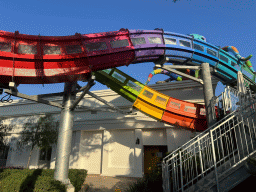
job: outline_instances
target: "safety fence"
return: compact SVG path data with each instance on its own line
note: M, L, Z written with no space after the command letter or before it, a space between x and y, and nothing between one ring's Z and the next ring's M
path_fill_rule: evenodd
M223 113L223 117L215 124L180 147L164 158L162 163L163 189L165 192L174 191L196 191L197 189L206 190L212 185L216 185L218 190L220 180L224 179L225 175L235 167L245 161L250 156L255 153L256 145L256 132L255 128L256 116L255 110L256 100L249 91L245 94L240 93L236 90L228 86L223 93L218 97L214 98L218 107ZM204 179L203 185L201 184Z

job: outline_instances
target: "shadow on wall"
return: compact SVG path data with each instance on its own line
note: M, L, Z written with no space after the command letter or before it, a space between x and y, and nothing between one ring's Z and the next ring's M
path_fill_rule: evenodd
M33 117L20 117L18 118L12 118L8 119L8 124L14 124L14 126L17 122L20 126L16 126L12 131L10 136L8 136L9 142L11 146L8 155L7 162L7 166L21 166L26 167L28 160L31 147L31 143L22 150L17 150L16 145L17 141L22 137L18 134L23 130L21 126L30 120L28 119L33 119L36 123L37 119ZM70 158L70 167L77 168L79 162L79 151L83 151L80 154L85 157L88 158L98 150L102 151L102 145L112 142L111 137L108 139L104 138L104 142L102 144L102 133L98 134L94 134L90 138L83 139L81 135L80 145L79 141L76 141L77 135L82 133L79 131L73 132L72 145L71 154L72 158ZM35 147L33 150L29 166L32 168L37 168L39 160L39 148ZM56 161L56 155L52 153L51 156L51 164ZM109 153L114 150L108 150L104 149L104 151ZM53 146L53 150L56 153L56 146L57 145ZM83 148L84 146L85 150L80 150ZM121 144L125 146L125 143Z
M83 114L83 112L77 112L74 117L75 121L81 121L81 119L87 121L87 119L92 121L94 119L108 119L110 122L114 119L120 122L125 125L126 129L132 129L136 128L139 123L140 128L146 128L148 123L150 123L150 127L159 127L159 124L166 128L165 124L157 122L152 118L144 118L145 116L140 112L138 112L138 115L131 117L130 116L128 120L123 114L117 113L107 114L103 112L99 112L96 116L90 119ZM111 141L105 140L103 144L101 135L96 134L85 140L83 140L81 136L80 144L76 142L76 136L72 138L72 146L71 155L74 157L70 159L70 166L76 166L79 162L79 150L80 151L83 151L80 154L81 155L89 159L92 154L99 150L102 150L102 146L103 145ZM111 102L116 106L123 106L128 108L132 106L132 103L123 98L119 96L115 96L114 97L112 93L105 98L110 97ZM94 99L90 98L86 98L81 101L78 105L84 105L92 107L97 107L101 108L107 106ZM12 118L8 119L11 124L22 125L27 122L29 117L20 117L18 118ZM131 147L125 140L119 139L121 140L115 141L122 145L127 147ZM130 168L134 163L134 153L132 158L130 153L129 156ZM57 159L52 152L51 165ZM58 121L60 117L60 113L53 115ZM37 161L33 162L31 158L31 165L37 165ZM104 149L106 153L110 153L114 151ZM101 140L100 144L96 144L93 142ZM135 139L133 139L134 144L135 146ZM76 134L80 134L79 130ZM84 148L85 150L81 150L80 148ZM139 120L138 117L143 117ZM21 157L14 157L18 159ZM57 113L57 110L53 112ZM168 128L172 128L169 125ZM56 147L55 152L56 154ZM21 107L22 109L22 104Z
M70 160L70 166L78 167L79 166L81 167L81 164L79 165L79 160L83 161L81 160L83 159L79 159L79 157L81 158L88 159L92 156L94 156L98 154L96 153L100 154L97 160L96 158L95 161L100 161L102 158L102 153L103 145L109 142L110 141L106 139L106 135L103 142L102 139L102 131L96 131L98 132L92 131L86 131L81 133L80 131L77 131L76 135L77 134L81 134L80 141L81 142L77 141L76 140L77 137L73 137L72 140L72 146L71 153L72 157ZM112 151L110 151L105 149L105 151L110 152Z
M32 144L28 143L27 145L20 149L17 148L17 143L21 138L21 134L20 134L23 130L23 128L24 124L30 121L30 122L35 123L39 118L39 116L30 116L26 117L10 118L8 120L7 118L3 121L5 125L6 124L14 125L14 128L9 132L7 137L9 148L6 166L21 166L26 168L27 166ZM35 146L32 152L32 153L29 165L30 168L37 168L38 164L39 156L39 147Z
M122 153L128 156L124 158L129 159L129 165L125 165L126 168L130 168L128 173L126 171L126 176L133 173L136 170L132 170L135 166L135 138L133 137L130 142L130 138L132 137L128 137L129 135L124 133L124 130L118 131L120 130L112 130L112 132L118 133L116 137L113 137L113 133L108 140L105 134L104 137L104 142L102 143L102 131L98 130L98 134L95 134L95 131L85 131L81 136L80 142L77 138L77 134L81 134L81 131L73 131L72 144L70 163L70 168L78 168L82 166L79 163L79 157L83 156L87 159L94 155L99 151L100 155L99 160L102 159L102 152L101 152L103 148L102 144L112 143L114 142L123 147L125 150L129 148L134 152L127 151L127 153ZM11 155L11 159L20 159L21 161L11 164L17 166L23 165L21 166L26 166L29 155L29 146L27 146L28 151L25 154L23 151L19 151ZM36 154L38 148L35 148L31 158L30 167L38 167L38 158L39 158ZM52 148L55 149L55 155L53 152L51 159L51 164L55 164L56 158L56 146ZM122 152L118 154L114 153L112 158L121 158ZM113 148L108 150L104 147L104 152L111 153L113 152ZM87 135L86 139L83 136L83 134ZM125 164L128 163L126 160ZM122 135L125 137L120 137ZM133 128L131 125L131 129Z
M119 174L128 176L134 174L134 168L135 158L134 154L135 150L135 141L134 134L135 136L134 130L112 130L110 144L111 144L110 149L110 155L108 158L109 171L112 168L117 169L113 175L117 175ZM118 173L119 169L121 171Z
M72 158L70 158L70 167L76 168L79 167L81 168L86 167L93 167L90 172L94 172L93 171L102 173L103 159L103 154L106 153L112 154L108 158L108 165L113 168L113 167L118 168L126 168L125 176L134 174L134 160L135 162L134 153L135 141L134 137L130 139L124 139L118 136L123 133L117 130L108 138L105 134L102 140L102 131L94 132L96 131L87 131L83 132L81 136L80 145L78 144L72 146L72 153L71 151ZM112 147L106 148L102 146L107 144L111 144ZM54 157L53 161L56 159Z
M70 168L78 168L83 166L79 165L80 162L82 160L78 158L83 158L88 159L97 152L102 150L102 131L96 132L99 134L92 134L93 132L88 131L88 132L82 133L79 131L74 131L72 137L72 144L70 158ZM54 165L56 161L56 152L57 148L54 144L53 149L51 161L51 167L52 167L56 166ZM80 141L76 140L77 138L77 134L81 134ZM84 138L84 136L87 133L91 136ZM105 139L104 145L110 141ZM101 157L98 158L100 159L95 159L95 161L97 161L101 159ZM107 150L107 152L112 152L108 150Z
M11 145L10 149L8 153L7 164L5 165L10 166L21 166L25 168L27 167L27 165L31 149L31 144L30 144L22 149L18 149L16 148L16 144L17 140L22 136L18 136L18 137L12 139L11 144L9 145ZM38 152L39 148L36 146L35 146L32 152L30 161L29 166L29 168L37 168L38 164Z

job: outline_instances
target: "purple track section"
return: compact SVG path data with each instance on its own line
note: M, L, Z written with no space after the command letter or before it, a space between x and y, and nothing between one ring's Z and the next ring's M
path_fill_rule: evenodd
M136 58L133 62L133 63L151 61L158 59L160 56L164 55L165 47L163 39L163 32L160 30L129 30L130 36L131 39L136 38L144 38L145 40L145 44L138 44L134 45L135 51L135 58ZM159 44L153 43L155 44L150 43L149 38L160 38L161 40L161 44Z

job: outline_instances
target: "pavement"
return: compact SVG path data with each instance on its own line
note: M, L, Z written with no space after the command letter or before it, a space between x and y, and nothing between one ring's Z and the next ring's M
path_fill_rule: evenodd
M118 176L114 177L108 176L103 176L96 174L88 174L80 192L125 192L125 189L127 189L129 185L130 184L134 183L140 178L128 177L124 177Z

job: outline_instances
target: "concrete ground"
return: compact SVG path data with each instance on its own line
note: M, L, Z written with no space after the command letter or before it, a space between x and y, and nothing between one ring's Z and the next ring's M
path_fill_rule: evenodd
M123 177L117 176L119 177L103 176L94 174L90 174L88 175L87 176L85 182L81 190L81 192L123 192L128 188L129 184L131 184L137 181L140 178L127 177Z

